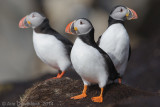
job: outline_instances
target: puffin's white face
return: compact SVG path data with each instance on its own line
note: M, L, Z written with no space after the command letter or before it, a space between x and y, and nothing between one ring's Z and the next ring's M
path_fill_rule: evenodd
M27 19L25 20L30 21L32 28L34 28L38 26L44 21L45 17L44 17L40 14L36 12L34 12L32 13L25 18Z
M21 19L20 24L19 22L19 27L22 28L30 28L28 27L36 28L37 27L44 21L45 17L44 17L40 14L37 12L32 12L32 13L28 15Z
M75 30L77 35L87 34L92 28L92 27L91 23L84 19L78 19L78 20L74 22L74 30Z
M127 13L128 12L126 7L124 7L120 6L120 7L115 8L111 14L110 16L114 19L119 20L124 20Z
M122 21L126 20L137 19L138 17L135 11L124 6L117 6L111 13L110 15L113 19L118 20L122 20Z
M80 19L76 20L68 24L65 31L67 33L79 35L81 35L89 33L90 31L93 27L91 23L86 19Z

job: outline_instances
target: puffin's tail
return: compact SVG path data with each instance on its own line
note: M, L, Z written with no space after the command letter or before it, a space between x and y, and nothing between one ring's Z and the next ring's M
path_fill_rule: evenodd
M118 70L113 70L113 72L110 72L110 74L109 79L114 81L115 79L120 78L120 74L116 71Z

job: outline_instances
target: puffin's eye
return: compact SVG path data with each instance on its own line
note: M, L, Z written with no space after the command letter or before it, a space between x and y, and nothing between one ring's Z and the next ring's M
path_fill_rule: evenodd
M36 17L34 16L36 15L32 14L32 18Z
M123 12L123 9L121 8L120 12Z
M80 22L81 26L83 23L81 20Z

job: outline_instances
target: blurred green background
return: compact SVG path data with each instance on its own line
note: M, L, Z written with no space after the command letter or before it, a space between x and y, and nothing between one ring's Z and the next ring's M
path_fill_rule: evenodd
M126 73L124 76L123 83L134 87L150 91L156 92L160 92L160 87L159 83L160 79L160 18L160 0L0 0L0 102L6 101L10 101L14 102L19 100L19 98L24 92L28 88L32 86L32 84L38 81L42 81L49 77L52 77L57 71L49 67L39 60L34 51L32 41L32 29L19 29L18 24L21 18L30 13L36 11L46 15L47 18L49 18L51 26L56 30L74 42L75 37L67 35L64 31L67 24L76 18L85 17L91 20L95 28L95 40L97 41L98 37L105 31L108 25L108 17L109 13L114 6L119 5L124 5L135 10L139 16L139 20L130 21L126 22L125 26L129 34L132 48L131 60L129 62Z

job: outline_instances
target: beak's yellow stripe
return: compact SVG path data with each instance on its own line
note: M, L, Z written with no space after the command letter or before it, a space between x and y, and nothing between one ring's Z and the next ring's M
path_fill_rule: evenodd
M76 27L74 27L74 30L77 31L79 29Z
M129 12L125 15L128 17L129 16Z
M32 23L29 21L26 22L30 25Z

